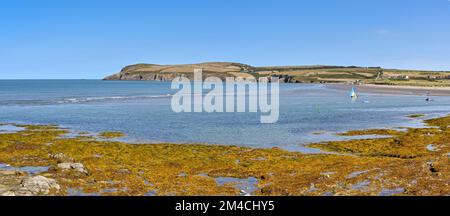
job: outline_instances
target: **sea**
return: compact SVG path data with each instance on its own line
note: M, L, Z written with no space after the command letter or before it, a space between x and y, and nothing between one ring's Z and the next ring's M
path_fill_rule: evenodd
M408 95L368 93L360 94L358 100L352 100L349 95L351 89L334 89L321 84L280 84L280 113L279 122L272 124L261 124L260 119L262 113L175 113L171 107L172 96L179 90L171 89L171 82L139 81L66 80L0 80L0 123L41 124L56 124L68 129L74 134L81 132L98 133L104 131L120 131L127 135L120 140L138 144L149 143L210 144L233 145L256 148L271 148L276 147L292 151L315 151L305 147L305 144L347 139L336 135L336 133L354 130L377 128L386 128L399 129L405 127L424 127L422 119L442 116L450 113L450 97L434 97L432 102L425 101L426 95ZM407 118L412 114L427 114L424 118Z

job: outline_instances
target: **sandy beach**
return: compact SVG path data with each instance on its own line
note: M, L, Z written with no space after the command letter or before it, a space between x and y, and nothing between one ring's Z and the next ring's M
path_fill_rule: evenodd
M450 96L450 87L433 87L411 86L400 86L384 85L364 84L366 85L361 85L355 86L359 92L366 93L392 94L413 95L420 95L441 96ZM342 90L351 89L352 85L348 84L325 84L329 88Z

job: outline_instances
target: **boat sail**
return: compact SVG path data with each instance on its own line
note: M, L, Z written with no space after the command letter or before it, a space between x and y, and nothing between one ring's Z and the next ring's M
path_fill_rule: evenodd
M353 99L357 99L358 97L358 96L354 87L353 86L350 94L350 97Z

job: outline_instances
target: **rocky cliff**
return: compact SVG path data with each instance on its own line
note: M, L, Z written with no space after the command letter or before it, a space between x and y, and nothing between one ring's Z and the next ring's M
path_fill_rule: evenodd
M247 77L251 76L251 72L254 71L253 67L245 64L222 62L214 62L212 63L189 64L183 65L166 65L144 64L131 65L126 67L119 73L106 77L105 80L147 80L168 81L180 76L186 77L193 80L194 70L197 69L203 69L203 77L214 76L222 78L229 77Z
M337 66L326 66L322 65L304 66L278 66L256 67L240 63L226 62L209 62L209 63L174 65L141 64L131 65L124 68L119 73L106 77L105 80L145 80L170 81L179 76L186 77L193 81L194 69L203 69L203 78L214 76L224 79L227 77L241 77L245 78L252 77L279 77L281 82L290 83L345 83L362 84L366 83L394 85L410 85L431 86L438 85L450 86L450 77L448 72L438 71L420 71L406 70L386 69L378 67Z

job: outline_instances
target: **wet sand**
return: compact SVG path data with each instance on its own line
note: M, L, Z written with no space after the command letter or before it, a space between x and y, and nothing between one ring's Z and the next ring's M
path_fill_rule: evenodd
M369 93L390 94L413 95L420 95L441 96L450 96L450 87L432 87L410 86L398 86L382 85L367 84L363 85L359 85L355 86L359 92L364 93ZM347 84L326 84L327 88L342 90L350 90L353 85Z

